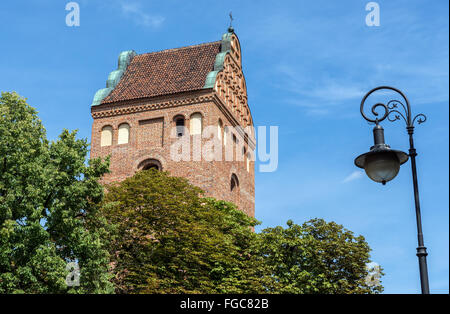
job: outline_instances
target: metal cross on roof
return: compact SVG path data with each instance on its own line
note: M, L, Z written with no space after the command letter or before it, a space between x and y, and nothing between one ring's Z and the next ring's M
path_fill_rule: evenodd
M233 33L234 31L234 30L232 26L232 22L234 19L232 15L232 12L229 13L230 21L230 25L228 29L228 32Z

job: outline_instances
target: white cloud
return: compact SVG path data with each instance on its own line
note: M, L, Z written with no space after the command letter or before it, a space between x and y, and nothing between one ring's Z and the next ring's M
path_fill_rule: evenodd
M127 17L133 20L136 24L155 28L159 27L164 22L165 18L161 16L157 15L152 15L144 12L141 5L138 3L123 2L123 0L120 4L122 13Z
M342 183L347 183L358 179L362 177L363 177L363 171L359 170L357 170L353 172L345 178L343 179Z
M365 94L363 89L352 82L345 83L339 82L337 79L324 76L317 78L306 77L300 69L294 69L286 65L278 65L277 70L284 78L282 88L295 94L320 101L321 104L324 101L328 103L334 103L354 99L359 99Z
M364 96L364 89L357 83L352 81L342 82L338 81L336 77L331 77L327 74L320 75L316 77L305 76L306 69L292 67L284 64L279 64L275 69L282 77L279 81L275 83L275 87L287 92L290 95L283 100L285 103L304 108L309 115L326 115L331 113L335 107L341 108L347 104L355 103L359 103L360 99Z

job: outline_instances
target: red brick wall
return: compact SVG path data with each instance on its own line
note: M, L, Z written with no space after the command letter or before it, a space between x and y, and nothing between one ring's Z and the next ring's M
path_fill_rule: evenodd
M103 178L103 182L107 183L124 179L139 171L138 167L145 159L156 159L161 163L164 171L168 171L171 175L186 178L193 184L203 189L207 195L223 200L234 202L239 208L250 216L254 217L255 188L254 179L254 162L250 161L250 169L248 173L245 161L224 161L224 151L222 155L223 161L172 161L170 155L170 145L177 139L170 139L171 128L175 126L174 117L180 115L185 116L185 126L189 129L189 118L192 113L200 112L203 117L203 127L211 125L217 127L219 117L225 126L235 126L237 122L227 112L220 100L212 91L199 91L137 102L131 102L103 105L92 108L94 120L92 128L91 157L105 157L110 154L111 158L110 173ZM100 147L101 128L108 125L113 126L113 142L111 146ZM128 144L117 145L118 128L121 123L128 123L130 127L130 138ZM233 173L238 177L239 185L235 191L231 192L231 177ZM244 142L248 152L248 145L242 136L238 135L238 140ZM232 141L231 135L226 141ZM192 153L192 139L191 141L191 155Z

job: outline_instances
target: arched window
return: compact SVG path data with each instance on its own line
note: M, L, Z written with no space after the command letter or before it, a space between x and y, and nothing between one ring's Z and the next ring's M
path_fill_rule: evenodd
M102 128L101 135L101 141L100 146L102 147L106 146L110 146L112 145L112 141L113 129L111 126L106 126Z
M180 137L184 135L185 120L184 117L180 116L175 118L176 132L177 136Z
M246 166L247 172L250 172L250 159L251 157L249 152L246 157Z
M231 197L231 201L236 205L239 206L240 200L240 196L239 181L236 175L233 173L231 177L230 184Z
M234 160L241 161L242 159L241 160L242 155L239 155L243 152L239 152L238 148L239 146L239 140L233 132L232 134L233 150L233 154Z
M124 124L119 125L118 134L118 144L127 144L129 141L129 134L130 126L126 123L122 123Z
M225 125L224 130L224 139L223 141L225 146L227 143L227 139L228 129Z
M154 159L146 159L139 164L138 169L141 170L146 170L153 169L157 170L162 171L162 166L160 162L158 160Z
M152 169L159 170L159 169L158 165L154 164L147 164L149 165L145 165L142 169L143 170L147 170Z
M218 139L221 140L222 138L223 123L222 122L220 118L218 121Z
M236 175L234 174L232 174L231 178L230 187L230 191L232 192L236 192L238 189L239 185L239 181Z
M190 120L190 134L193 135L197 135L202 133L202 115L199 113L195 113L191 115Z

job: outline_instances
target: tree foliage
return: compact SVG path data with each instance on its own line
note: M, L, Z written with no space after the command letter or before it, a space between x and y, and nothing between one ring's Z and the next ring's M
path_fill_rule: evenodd
M353 233L332 222L328 223L319 219L312 220L300 226L289 221L287 229L280 227L266 229L256 234L250 229L257 224L256 220L237 210L233 204L203 197L200 189L191 185L183 178L170 177L167 173L151 170L139 172L133 177L109 187L102 209L109 222L116 227L116 234L111 243L111 254L114 260L114 280L117 292L124 293L377 293L383 288L369 286L365 279L368 274L366 264L370 262L369 257L370 248L362 236L355 237Z
M321 219L313 219L300 226L289 220L287 229L280 226L264 229L260 235L260 253L264 256L265 262L270 268L272 277L276 283L274 293L312 294L316 293L327 294L348 294L379 293L383 289L381 285L373 285L365 279L370 275L366 266L370 261L370 249L363 236L355 236L352 232L333 222L328 223Z
M203 197L203 191L182 178L171 177L168 173L151 170L141 171L122 182L107 186L106 197L98 179L108 171L108 163L96 158L86 163L88 148L86 140L76 140L76 132L63 131L57 141L49 142L35 110L15 93L2 93L0 100L0 293L147 293L377 293L382 291L382 285L371 285L367 279L370 247L362 236L357 236L336 223L315 219L298 226L288 220L288 227L267 228L256 234L253 229L259 222L236 209L234 204ZM76 262L81 270L80 287L68 287L66 280L68 273L66 266L68 262Z
M104 246L107 230L104 220L98 213L97 203L103 198L103 188L97 181L108 169L108 164L98 160L92 160L86 165L85 160L89 148L86 140L76 140L76 133L64 130L57 141L51 142L47 140L45 130L34 109L15 93L2 93L0 100L0 293L61 293L68 292L87 293L112 292L112 286L108 279L108 252ZM81 274L79 287L68 287L66 283L67 272L66 267L68 262L76 262L79 266Z
M104 213L111 224L116 226L116 235L113 239L111 249L114 265L114 280L118 292L125 293L226 293L263 292L267 275L262 257L255 254L256 234L250 229L257 224L256 220L235 209L234 204L203 197L200 189L191 185L183 178L170 177L167 173L152 170L138 172L135 176L115 185L109 186L103 207Z

